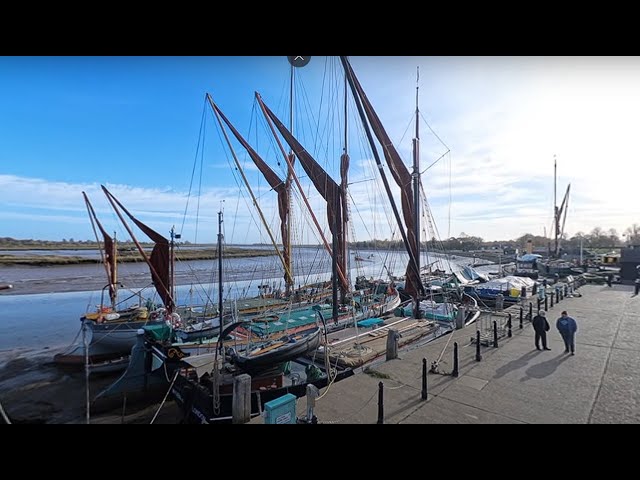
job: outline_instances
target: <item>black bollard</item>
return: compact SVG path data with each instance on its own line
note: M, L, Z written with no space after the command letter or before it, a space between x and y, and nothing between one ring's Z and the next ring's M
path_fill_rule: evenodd
M427 362L426 358L422 358L422 386L421 399L426 400L428 396L427 389Z
M522 329L523 327L524 310L521 306L520 308L519 317L519 328Z
M475 358L478 362L482 360L482 357L480 351L480 332L481 331L477 330L476 337L476 356Z
M541 309L541 300L539 297L537 300L537 310L538 314Z
M453 365L452 376L454 377L458 377L459 373L459 366L458 347L458 343L454 341L454 351L453 356L454 354Z
M533 284L532 289L532 296L538 295L537 294L537 282Z
M383 394L383 382L379 382L378 403L378 415L377 424L383 424L384 415Z
M551 298L551 308L555 307L554 306L554 302L555 292L552 292L550 296Z
M545 296L544 303L544 309L546 313L548 310L548 298L549 297Z
M497 322L495 319L493 322L493 348L498 348L498 339Z
M528 320L531 321L532 321L533 317L532 313L533 311L533 305L530 301L529 306ZM521 327L522 329L522 326Z
M508 338L511 338L512 336L512 316L510 312L508 315L507 325L508 331ZM520 312L520 323L522 326L522 317L523 319L522 311L523 311L521 307Z

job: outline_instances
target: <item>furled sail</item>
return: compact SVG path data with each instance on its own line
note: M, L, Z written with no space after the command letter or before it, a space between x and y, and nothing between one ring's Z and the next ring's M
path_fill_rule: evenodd
M291 257L289 235L289 223L290 211L288 190L284 181L275 173L249 144L235 128L215 103L210 99L211 105L227 125L237 139L245 149L272 189L277 193L281 235L283 245L284 275L286 285L293 285L293 279L291 275Z
M412 186L412 176L402 160L365 93L350 64L345 60L345 68L352 78L370 124L375 135L382 146L385 158L396 184L400 187L403 216L407 231L407 236L410 252L410 259L407 267L405 291L410 296L414 297L424 292L417 265L413 260L419 258L419 247L415 233L414 206Z
M165 307L169 312L173 312L175 305L171 292L170 257L170 247L168 239L158 233L134 217L103 185L102 188L109 200L115 202L127 215L155 244L148 260L152 276L152 282L162 300ZM146 257L140 246L136 243L142 254Z
M85 192L82 192L92 223L95 223L100 231L103 238L104 251L103 264L104 264L107 276L109 288L109 294L112 306L115 306L117 298L117 275L116 252L116 245L113 238L105 231L97 217L88 197Z
M344 248L345 242L344 235L345 233L342 194L341 188L327 173L289 131L273 112L263 103L265 110L280 133L289 145L299 160L303 168L314 185L316 189L327 202L327 216L330 229L333 235L337 237L338 248L333 253L336 257L339 269L342 273L340 277L341 289L343 293L348 291L349 287L346 281L346 253Z

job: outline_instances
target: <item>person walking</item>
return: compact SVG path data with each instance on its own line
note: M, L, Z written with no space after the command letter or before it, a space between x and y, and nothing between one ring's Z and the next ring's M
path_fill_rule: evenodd
M571 353L571 355L575 355L575 334L577 331L577 323L573 318L569 317L567 311L563 311L560 318L558 318L556 323L556 327L561 335L565 344L565 353Z
M533 318L532 323L535 333L535 346L537 350L541 350L540 345L540 339L542 343L543 350L552 350L547 347L547 340L546 333L550 328L549 324L546 318L546 312L542 310Z
M613 274L609 273L607 276L607 280L606 281L609 288L612 288Z

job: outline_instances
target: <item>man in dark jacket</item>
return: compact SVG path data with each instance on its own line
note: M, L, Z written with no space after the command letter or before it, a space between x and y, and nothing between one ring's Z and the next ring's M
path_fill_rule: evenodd
M540 346L540 339L542 342L543 350L552 350L547 347L547 342L546 333L550 328L550 327L546 319L546 312L542 310L533 318L532 323L535 333L535 345L537 350L541 350Z
M565 344L565 353L571 352L571 355L575 355L575 334L577 331L577 325L576 321L572 318L568 316L567 311L563 311L560 318L557 319L556 326L558 330L562 337Z

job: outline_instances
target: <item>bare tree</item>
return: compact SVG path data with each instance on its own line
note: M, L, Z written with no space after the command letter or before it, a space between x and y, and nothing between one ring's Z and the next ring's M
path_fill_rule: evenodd
M635 223L626 229L623 235L626 239L627 243L631 245L640 244L640 224Z

